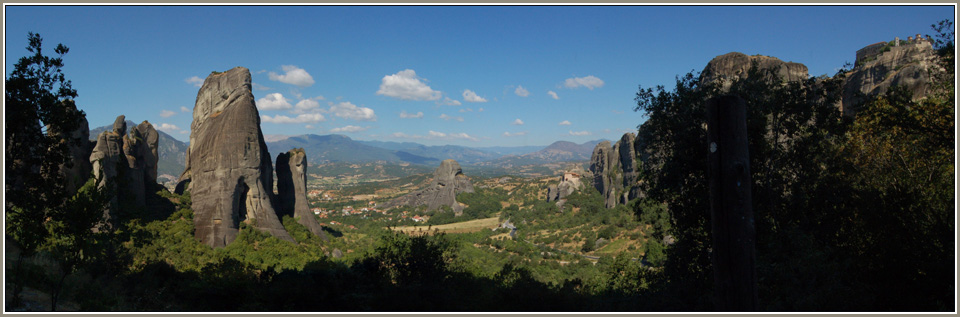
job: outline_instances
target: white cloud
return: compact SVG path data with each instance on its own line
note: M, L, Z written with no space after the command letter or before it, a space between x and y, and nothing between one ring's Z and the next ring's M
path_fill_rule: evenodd
M428 132L428 138L449 139L462 139L474 141L478 141L480 140L465 133L447 133L432 131L432 130Z
M156 129L168 133L173 133L181 130L176 125L164 123L160 123L160 124L155 126Z
M308 124L304 126L306 127L304 128L309 129L314 129L315 127L315 126Z
M565 126L564 125L568 126L572 124L570 121L566 120L562 121L557 125Z
M405 133L401 132L396 132L389 135L394 138L409 139L420 139L424 137L417 135L409 135Z
M182 130L178 132L181 134L187 134L190 132L187 130Z
M376 93L378 95L383 95L403 100L437 100L441 98L441 92L433 90L422 81L427 81L417 76L414 70L410 69L406 69L392 75L387 75L382 78L382 82L379 89Z
M365 107L359 107L349 102L341 102L330 107L329 112L333 114L337 117L362 121L376 121L377 118L373 109Z
M441 101L438 101L437 103L438 105L453 106L457 106L461 105L461 102L457 100L454 100L448 97L443 97L445 98Z
M480 140L476 138L469 135L465 133L452 133L448 136L452 139L464 139L474 141L478 141Z
M268 90L272 89L272 88L261 85L257 83L252 83L252 88L255 90Z
M176 112L167 110L162 110L160 114L161 117L166 118L170 117L176 114Z
M280 67L285 73L282 75L270 71L268 75L270 80L277 81L302 87L306 87L315 84L314 80L311 75L304 70L293 65L284 65Z
M547 94L551 96L553 99L558 100L559 98L556 92L552 91L548 91Z
M305 113L320 107L320 104L316 101L312 99L305 99L299 101L294 107L296 113Z
M526 97L530 95L529 91L521 86L518 86L515 90L515 94L522 97Z
M188 108L184 106L181 106L180 108L181 112L191 112L191 109Z
M601 87L604 85L604 81L594 76L590 75L585 77L578 77L570 78L566 79L564 83L565 87L573 89L580 87L585 87L591 90L595 88Z
M484 107L483 109L482 107L477 110L479 112L483 112L484 111Z
M592 133L588 131L579 131L575 132L571 130L569 133L570 135L579 136L584 136L591 135Z
M192 84L197 87L201 87L204 81L205 80L197 76L192 76L192 77L185 79L185 82L189 84Z
M464 101L471 102L487 102L488 100L479 96L474 92L468 89L463 91L463 95Z
M513 125L522 125L525 123L520 119L518 118L511 123Z
M474 111L470 108L463 108L459 110L460 113L471 112L472 112Z
M400 116L400 118L405 119L418 118L416 119L423 118L424 115L423 112L417 112L416 114L412 114L408 113L405 111L401 111Z
M398 139L432 139L455 140L462 139L464 140L479 141L479 139L475 137L469 135L465 133L446 133L434 131L430 130L426 136L422 135L412 135L401 132L395 132L389 135L390 137Z
M371 127L362 127L351 125L347 125L347 126L336 128L330 129L331 134L332 133L339 133L343 132L348 133L352 133L364 131L370 128Z
M457 117L446 115L448 114L442 114L438 117L441 119L447 121L451 120L455 120L461 122L463 122L465 118L461 117L457 116Z
M317 113L311 114L302 114L297 116L293 118L283 115L277 115L272 117L267 115L261 115L262 121L267 122L280 124L305 123L314 123L322 121L325 121L325 117L321 114Z
M288 99L284 98L282 94L278 93L272 93L258 100L257 101L257 106L259 110L280 110L291 109L293 106L290 104Z
M525 131L520 132L512 133L508 132L504 132L503 135L504 137L523 136L527 134L529 132Z

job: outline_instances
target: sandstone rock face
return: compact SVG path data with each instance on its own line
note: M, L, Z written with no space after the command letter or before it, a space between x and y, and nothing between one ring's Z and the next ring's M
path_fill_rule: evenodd
M574 192L582 187L581 177L581 173L573 172L566 172L561 176L559 184L548 186L548 193L547 202L563 200L567 196L574 193Z
M65 139L69 148L68 159L70 163L61 165L60 170L64 177L65 185L65 190L70 197L81 187L90 176L92 170L92 166L89 160L94 145L89 140L89 124L84 116L80 116L78 120L78 129L61 134L56 131L49 131L54 134L60 134L60 137ZM74 112L78 111L75 105L71 102L64 104L69 110Z
M307 162L306 155L303 149L295 149L285 153L280 153L277 158L276 165L278 196L279 214L292 216L298 218L298 223L302 224L313 234L327 241L326 235L317 220L315 215L310 211L306 193L307 171Z
M611 146L608 140L596 145L590 163L590 170L593 174L592 184L604 197L606 208L612 208L619 204L625 204L629 201L642 196L638 184L637 156L636 145L637 140L633 133L625 133L621 139Z
M779 82L783 81L787 82L804 80L809 77L807 68L804 64L789 62L784 62L774 57L762 56L758 55L752 56L737 52L733 52L722 55L716 57L710 61L701 73L700 81L700 85L703 86L717 82L721 83L721 92L728 92L733 82L739 79L748 77L748 72L755 61L760 70L770 71L778 78L768 78L768 80L775 80Z
M842 105L841 109L844 115L853 116L857 111L856 107L863 101L863 96L873 96L885 93L892 86L898 85L906 88L913 93L914 101L923 98L931 91L929 86L931 69L938 66L936 62L936 55L929 40L919 38L897 43L879 43L868 46L858 52L855 68L848 72L843 85Z
M140 146L138 156L140 159L140 164L144 172L144 182L147 184L153 184L157 183L157 171L159 160L159 135L156 129L148 121L144 121L135 127L145 146Z
M98 135L96 143L89 157L95 177L103 176L99 184L100 187L108 186L108 191L113 194L109 207L103 214L108 226L122 209L121 204L129 208L146 207L146 195L153 192L156 181L157 155L157 132L150 123L145 121L131 130L128 136L126 129L125 116L121 115L116 119L112 131L105 131Z
M443 206L449 206L456 214L462 212L463 208L455 199L456 194L467 192L474 192L473 186L469 179L462 172L460 165L454 160L449 159L441 162L441 164L435 172L433 181L427 188L399 197L388 202L383 207L388 208L406 205L409 206L417 206L426 205L429 210L436 210Z
M108 225L113 219L113 213L119 210L119 200L117 188L117 177L120 169L127 166L125 156L123 153L123 140L125 133L125 124L119 125L115 124L113 131L104 131L98 137L94 148L89 159L91 163L94 174L100 181L98 185L100 188L107 187L107 192L113 194L108 208L104 212L104 219Z
M205 244L215 247L223 247L235 240L241 222L246 222L281 239L293 241L282 225L274 208L272 165L260 127L260 119L251 89L251 75L247 68L237 67L222 73L213 73L207 77L198 93L194 110L185 176L190 179L189 187L192 197L192 206L195 213L195 237Z

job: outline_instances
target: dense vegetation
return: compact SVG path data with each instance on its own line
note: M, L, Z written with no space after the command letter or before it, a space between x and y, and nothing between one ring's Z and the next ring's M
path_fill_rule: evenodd
M843 72L832 78L812 78L802 82L783 83L757 79L772 77L753 68L749 76L734 83L729 93L747 99L747 124L757 238L757 265L761 310L869 310L874 311L949 310L955 301L954 276L954 141L953 32L938 35L939 60L946 71L934 73L936 93L916 103L905 89L892 88L885 94L868 99L855 119L842 118L835 107ZM669 283L666 293L695 310L711 310L712 277L710 258L709 206L704 101L719 94L718 87L703 87L693 73L678 78L674 89L639 89L636 110L646 113L650 119L638 128L643 162L641 177L649 199L667 204L677 242L671 249L665 270Z

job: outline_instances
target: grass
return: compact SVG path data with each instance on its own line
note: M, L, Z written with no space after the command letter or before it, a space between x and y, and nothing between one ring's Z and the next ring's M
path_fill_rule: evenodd
M393 230L409 234L414 232L423 231L432 234L434 230L444 233L465 233L476 232L485 229L491 229L499 225L499 217L489 217L491 218L478 219L460 222L434 226L428 226L424 225L416 226L410 226L394 227Z

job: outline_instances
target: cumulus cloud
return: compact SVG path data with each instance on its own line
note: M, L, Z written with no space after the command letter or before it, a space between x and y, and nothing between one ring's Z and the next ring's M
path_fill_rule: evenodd
M463 97L465 101L470 102L487 102L488 100L479 96L474 92L468 89L463 91Z
M401 111L400 116L400 118L404 119L408 119L417 118L415 119L423 118L424 115L423 112L417 112L416 114L412 114L408 113L405 111Z
M414 70L410 69L406 69L392 75L387 75L382 78L382 82L379 89L376 93L378 95L383 95L403 100L437 100L441 98L441 92L434 90L423 82L427 80L417 76Z
M256 101L259 110L282 110L291 109L293 106L290 104L288 99L284 98L282 94L278 93L272 93Z
M551 96L553 99L558 100L559 98L556 92L552 91L548 91L547 94Z
M563 125L567 125L566 126L573 124L570 121L566 120L562 121L557 125L565 126Z
M451 120L455 120L461 122L463 122L465 118L461 117L457 116L457 117L446 115L448 114L442 114L438 117L441 119L447 121Z
M160 114L161 117L166 118L170 117L176 114L176 112L167 110L162 110Z
M457 106L461 105L461 102L457 100L454 100L448 97L443 97L445 98L441 101L438 101L437 103L438 105L453 106Z
M576 88L583 87L587 88L591 90L604 86L604 81L594 76L590 75L591 76L569 78L565 80L564 85L565 87L573 89Z
M434 131L430 130L427 135L408 134L401 132L395 132L389 135L390 137L398 139L434 139L453 140L457 140L461 139L464 140L479 141L479 139L475 137L469 135L465 133L446 133Z
M360 107L348 102L341 102L330 107L329 112L338 117L343 118L361 121L376 121L377 118L373 109L365 107Z
M472 112L474 111L470 108L462 108L464 109L460 109L459 112L463 113L468 112Z
M522 125L525 123L520 119L518 118L511 123L513 125Z
M315 126L308 124L304 126L306 127L304 128L309 129L314 129L315 127Z
M525 131L520 132L512 133L508 132L504 132L503 135L505 137L523 136L527 134L529 132Z
M294 106L295 112L300 113L305 113L319 108L320 104L316 101L312 99L305 99L300 101Z
M430 138L447 139L462 139L474 141L478 141L480 140L465 133L447 133L432 131L432 130L427 133Z
M529 91L521 86L518 86L515 90L515 94L522 97L526 97L530 95Z
M307 87L314 84L314 80L310 74L304 70L293 65L284 65L280 67L285 73L281 75L270 71L268 75L270 80L277 81L302 87Z
M261 85L257 83L252 83L252 88L255 90L268 90L272 89L272 88Z
M591 135L592 133L588 131L574 131L570 130L569 133L570 135L579 136L584 136Z
M371 127L363 127L351 125L347 125L347 126L330 129L331 134L332 133L352 133L364 131L370 128Z
M186 83L191 84L197 87L201 87L204 81L205 80L197 76L192 76L192 77L185 79L185 81Z
M155 126L156 129L168 133L173 133L181 130L176 125L164 123L160 123L160 124Z
M262 121L266 122L282 124L316 123L321 121L325 121L325 117L321 114L317 113L313 113L311 114L302 114L297 116L293 118L283 115L277 115L272 117L267 115L261 115Z
M180 108L181 112L191 112L191 109L188 108L184 106L181 106Z

